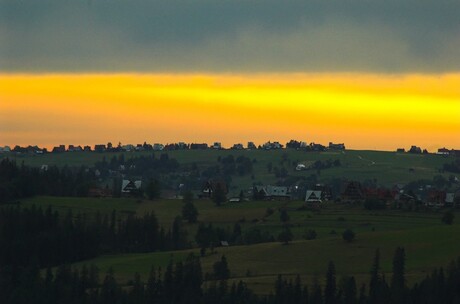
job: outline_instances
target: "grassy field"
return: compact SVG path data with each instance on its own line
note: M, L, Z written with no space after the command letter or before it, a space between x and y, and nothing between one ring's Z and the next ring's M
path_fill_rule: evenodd
M339 236L307 241L295 241L286 246L279 243L269 243L246 246L223 247L217 248L216 252L201 259L204 272L212 273L212 266L224 253L227 258L233 280L243 280L259 293L266 294L272 290L277 275L281 274L287 277L292 277L298 274L309 284L313 278L323 279L329 261L334 261L338 276L347 275L355 275L359 282L367 282L373 257L376 249L380 248L382 268L389 278L391 271L391 262L394 251L397 246L403 246L406 251L406 270L408 283L412 284L424 277L435 267L445 266L460 253L460 243L456 241L456 236L460 231L460 225L446 226L438 226L395 231L365 232L357 234L357 239L352 243L345 243ZM93 260L85 261L86 264L95 264L103 271L113 268L118 279L123 282L129 281L135 272L141 273L142 278L146 279L152 266L165 268L169 260L177 261L182 259L191 252L198 255L198 250L177 251L177 252L138 254L100 257Z
M460 243L457 239L460 232L460 223L450 226L440 223L442 212L365 211L361 208L332 204L327 205L320 211L298 210L303 202L253 202L228 204L217 208L210 200L196 200L195 204L200 212L199 221L230 228L239 220L244 231L255 227L271 233L275 236L283 229L279 217L278 207L287 208L290 219L289 224L295 239L290 245L283 245L278 242L241 246L219 247L214 254L209 254L201 259L204 272L211 272L213 263L225 254L228 259L232 280L244 280L259 293L268 293L272 288L277 275L282 274L288 277L299 274L307 283L317 277L322 281L329 261L334 261L338 275L354 274L359 282L367 282L373 256L376 249L380 248L383 270L388 274L391 270L391 263L393 252L397 246L402 246L406 249L407 259L407 280L411 284L422 278L434 267L445 266L460 254ZM180 214L183 203L179 200L139 201L131 199L90 199L38 197L21 202L25 206L34 204L45 207L50 204L62 212L72 207L74 214L80 212L93 213L98 212L135 212L139 215L154 210L162 226L170 225L175 216ZM103 272L112 267L118 279L125 283L132 279L135 272L140 273L144 280L152 267L165 267L170 260L177 261L184 259L190 252L199 254L198 249L180 251L103 256L76 264L96 264ZM341 237L341 232L350 227L358 235L353 243L345 243ZM306 241L302 237L306 229L314 229L318 235L317 239ZM193 240L197 225L184 224L189 234L189 240ZM272 208L274 212L271 216L266 215L267 208Z
M234 176L232 182L232 190L237 191L248 188L255 182L266 184L277 182L274 174L268 172L267 166L270 162L273 167L286 168L291 176L309 176L313 174L317 174L316 170L295 171L295 164L300 163L311 163L318 160L324 161L329 160L340 160L342 166L321 170L318 178L321 182L333 178L343 178L357 180L376 179L379 184L389 186L399 183L403 184L417 179L432 179L434 175L441 174L439 171L444 163L452 161L447 158L432 154L424 155L377 151L365 151L349 150L342 152L307 152L288 149L290 150L273 150L269 151L259 150L192 150L168 151L169 156L178 160L181 165L188 165L195 163L200 169L217 164L217 159L231 154L235 156L243 155L257 161L253 163L253 179L250 175L242 176ZM109 160L114 156L118 157L119 153L98 153L83 152L79 153L71 153L36 155L19 155L4 153L0 157L12 157L20 162L34 166L40 166L44 164L60 166L64 165L75 166L85 165L90 166L105 157ZM131 152L125 154L125 159L140 155L150 154L152 152ZM288 160L283 161L283 157Z

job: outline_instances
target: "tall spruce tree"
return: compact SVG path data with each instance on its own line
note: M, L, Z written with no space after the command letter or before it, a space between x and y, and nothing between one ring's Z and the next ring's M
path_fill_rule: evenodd
M329 263L327 272L326 277L326 285L324 291L324 303L327 304L332 304L336 303L336 296L337 292L336 283L335 270L335 266L334 264L331 260Z
M393 272L391 280L391 303L406 303L406 297L405 274L405 251L403 247L398 247L395 251L393 262Z

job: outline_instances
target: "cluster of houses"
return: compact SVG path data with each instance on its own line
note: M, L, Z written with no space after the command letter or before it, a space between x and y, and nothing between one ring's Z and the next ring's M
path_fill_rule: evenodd
M429 185L420 188L415 191L405 191L401 185L397 185L392 188L387 188L365 187L359 182L354 181L344 182L340 194L334 196L330 187L323 184L317 184L307 189L302 189L302 194L306 205L316 209L321 208L322 204L332 201L343 203L350 203L363 202L368 199L373 199L379 201L385 206L394 206L397 208L404 208L408 206L420 205L433 208L454 207L460 206L460 187L455 191L450 192L438 189ZM291 187L271 185L255 185L249 193L254 200L286 201L298 198L299 193L295 186ZM208 199L213 197L213 195L219 188L228 196L229 190L227 183L221 179L211 179L204 182L200 192L197 196L202 199ZM141 180L137 180L123 179L121 185L121 195L126 196L136 196L141 193L143 184ZM112 195L111 189L90 189L89 196L98 197L108 197ZM243 197L231 197L227 199L231 203L241 202ZM171 197L178 197L177 194Z
M413 145L411 148L406 151L407 150L403 148L399 148L395 151L398 153L402 153L421 154L428 154L430 153L426 149L422 149L421 147ZM456 156L460 156L460 150L450 149L450 150L444 147L443 148L439 148L435 154L438 155L447 156L451 155Z
M74 152L121 152L144 151L191 150L204 150L208 149L221 150L226 149L221 142L215 142L211 145L204 143L187 143L183 142L163 144L159 143L149 144L145 142L137 145L129 144L123 145L120 143L115 147L111 143L105 144L98 144L93 147L87 145L83 146L77 145L60 145L56 146L50 151L45 148L41 148L35 145L26 147L16 146L12 149L8 146L0 147L0 153L13 152L27 154L41 154L50 152L55 153ZM336 143L330 142L327 146L313 142L309 143L302 141L292 140L284 145L277 141L273 142L269 141L257 146L254 142L249 142L245 145L238 143L232 145L229 150L254 150L258 149L265 150L274 150L286 148L290 148L309 151L342 151L346 149L344 143ZM426 154L430 153L426 149L413 145L407 151L403 148L398 148L396 152L401 153ZM436 155L448 156L451 155L460 156L460 150L450 149L444 147L437 150Z
M401 185L397 185L390 189L388 188L363 187L360 182L352 181L344 183L339 194L334 197L330 187L323 184L317 184L309 188L304 191L304 200L306 204L319 209L322 203L334 200L343 203L362 202L367 199L374 199L382 202L386 205L393 205L398 208L402 208L410 204L415 204L438 208L447 207L460 206L460 188L454 192L449 192L437 189L428 185L414 191L405 191ZM279 186L271 185L255 185L252 189L252 197L257 200L269 200L284 201L294 199L297 195L296 187ZM220 187L226 193L228 193L228 188L224 180L208 180L203 186L200 198L210 198L217 187ZM229 198L229 202L241 202L240 198L235 197Z
M447 156L452 155L456 156L460 156L460 150L450 149L452 150L447 149L448 148L444 148L446 147L438 149L438 150L436 154L438 155Z
M34 154L41 154L50 152L55 153L74 152L121 152L144 151L193 150L204 150L206 149L221 150L225 149L221 142L215 142L211 145L204 143L187 143L183 142L163 144L159 143L149 144L145 142L144 143L135 145L129 144L123 145L120 143L115 147L111 143L105 144L97 144L93 147L87 145L83 146L77 145L59 145L54 147L49 151L45 148L41 148L37 146L32 146L24 147L16 146L12 149L8 146L0 147L0 152L12 152ZM245 145L241 143L234 144L228 149L233 150L254 150L258 149L265 150L274 150L286 148L290 148L303 149L309 151L344 150L345 146L343 143L337 144L330 142L329 146L313 143L308 144L305 142L292 140L285 146L277 141L273 142L269 141L257 146L252 140Z

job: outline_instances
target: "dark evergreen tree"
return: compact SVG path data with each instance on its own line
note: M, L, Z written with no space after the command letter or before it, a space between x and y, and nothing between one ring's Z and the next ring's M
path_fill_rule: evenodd
M353 276L349 277L344 277L341 281L341 287L343 300L342 301L343 304L356 304L358 300L357 297L357 291L355 278Z
M150 179L145 190L145 191L147 195L148 199L153 200L159 198L161 194L161 189L160 184L157 180L151 179Z
M198 211L193 203L190 203L192 202L184 204L182 210L182 214L183 218L189 222L189 223L193 223L197 222L198 214L199 214Z
M227 200L226 195L222 186L218 183L212 194L212 199L216 206L219 206Z
M218 280L225 280L229 278L230 274L226 257L224 254L221 258L221 260L214 263L213 268L214 274L213 272L213 277Z
M332 304L336 303L336 295L337 291L336 284L335 270L335 266L332 261L330 261L328 267L326 278L326 285L324 291L324 303L327 304Z
M389 298L389 288L384 275L380 273L380 252L378 248L375 253L373 262L370 274L369 291L369 301L372 303L388 303L390 299Z
M172 245L172 249L176 250L179 249L183 249L187 247L187 233L182 224L182 218L179 216L175 218L175 219L172 226L171 237Z
M406 296L405 273L405 251L403 247L398 247L395 251L393 262L393 272L391 282L391 303L406 303Z

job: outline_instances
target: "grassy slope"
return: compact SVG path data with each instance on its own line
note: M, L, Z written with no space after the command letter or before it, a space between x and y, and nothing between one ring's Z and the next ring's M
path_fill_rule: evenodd
M249 176L240 177L234 176L232 184L235 190L248 188L253 182L274 183L276 179L273 173L268 173L267 164L271 162L273 166L282 167L282 155L286 152L288 159L284 164L290 175L308 176L317 172L312 170L300 172L295 171L293 163L304 162L313 162L317 160L340 159L342 166L321 171L320 180L326 180L334 177L360 180L377 178L379 183L390 186L396 183L404 183L423 178L431 179L434 175L438 174L442 165L451 160L435 155L416 155L412 154L377 151L359 151L351 150L343 152L307 152L292 150L276 150L272 151L254 150L244 150L240 151L224 150L220 151L210 150L188 150L184 151L172 151L168 152L170 156L177 159L181 165L195 163L201 168L217 164L217 158L231 154L235 156L242 155L258 160L254 165L254 180ZM108 160L119 153L83 153L74 153L52 154L29 156L11 156L19 162L23 161L27 164L38 166L43 164L72 165L85 165L90 166L105 156ZM125 158L149 153L145 152L125 153ZM5 157L9 154L2 154L0 157ZM409 171L409 167L415 170L413 172Z
M397 246L404 246L407 254L407 279L410 284L422 278L433 268L447 265L450 261L458 256L460 245L456 240L455 235L460 232L460 225L448 226L439 226L397 231L370 232L358 234L357 240L351 244L345 243L339 236L309 241L296 241L286 246L278 243L271 243L246 246L239 246L224 248L218 248L216 254L209 255L201 259L204 272L211 272L213 263L219 259L222 254L226 255L233 279L243 279L259 292L266 293L272 289L277 273L287 276L299 274L309 282L315 276L323 278L329 261L334 261L338 275L355 275L359 281L367 281L375 249L380 248L382 268L387 274L391 272L391 261L394 250ZM132 278L134 273L138 271L145 280L152 266L164 268L170 259L176 261L182 259L190 252L198 254L197 250L175 252L139 254L100 257L84 263L97 265L103 272L112 266L119 280L126 282Z
M254 227L269 231L275 235L282 230L278 212L264 219L266 208L270 207L276 210L278 206L286 204L289 211L291 228L297 240L285 247L278 242L246 246L233 246L226 248L218 248L217 253L203 257L202 262L205 271L211 272L212 264L223 254L227 255L233 278L237 279L244 278L251 287L262 293L268 292L272 287L277 274L291 275L300 274L309 282L317 275L322 278L329 261L335 261L338 274L355 274L359 281L366 281L375 250L380 247L384 272L390 272L392 255L396 246L404 246L407 254L408 281L411 283L421 278L433 267L445 266L449 261L457 257L460 251L460 243L455 240L460 231L460 223L449 227L440 223L441 214L437 213L386 211L372 212L343 206L331 205L318 212L295 210L302 202L253 202L216 207L209 201L195 201L200 213L200 221L231 227L235 222L243 217L247 218L242 230ZM44 207L50 204L63 211L71 207L75 213L82 212L93 213L97 211L110 213L113 208L142 214L151 210L155 211L162 225L170 225L174 217L180 213L182 202L178 200L145 201L141 203L128 199L86 199L37 197L23 202L24 205L38 204ZM198 253L197 249L183 251L105 256L83 262L87 264L95 263L103 272L112 266L119 279L124 282L130 280L135 272L140 272L145 279L152 266L164 268L171 258L175 261L183 259L190 252ZM340 234L345 228L351 228L358 234L355 243L347 244L341 239ZM318 234L318 240L306 241L302 240L302 234L307 229L315 229ZM197 225L185 224L192 240ZM333 229L339 234L330 234ZM259 222L252 222L256 217Z

